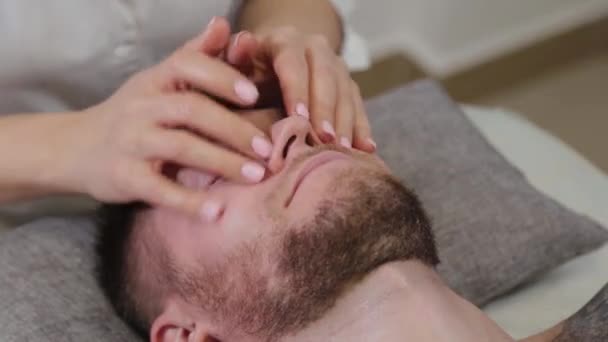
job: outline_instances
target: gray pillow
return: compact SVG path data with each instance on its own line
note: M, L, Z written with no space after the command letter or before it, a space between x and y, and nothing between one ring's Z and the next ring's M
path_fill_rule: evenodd
M0 340L7 342L38 341L133 341L137 339L127 326L115 315L96 283L94 275L95 261L94 247L95 239L95 229L90 217L72 217L43 219L4 233L0 237L0 302L2 306L0 313Z
M482 305L547 271L577 256L598 248L608 240L608 231L590 219L576 214L539 192L529 184L522 173L514 167L488 143L441 88L434 81L419 81L368 102L368 109L375 136L379 141L380 153L398 177L415 189L433 221L441 262L439 270L452 288L477 305Z
M370 101L368 109L381 154L399 177L416 190L432 218L442 260L439 270L453 288L477 304L482 304L574 257L598 247L608 239L608 232L595 223L564 208L531 187L520 172L515 169L488 144L435 83L423 80ZM131 341L138 338L113 314L93 278L95 231L90 219L79 217L37 221L0 236L0 302L4 306L0 313L0 335L3 341Z

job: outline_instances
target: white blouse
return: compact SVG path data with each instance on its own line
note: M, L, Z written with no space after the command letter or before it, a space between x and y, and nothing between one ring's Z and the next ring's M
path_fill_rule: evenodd
M0 114L27 112L41 112L64 111L82 109L101 102L110 95L133 73L158 62L186 41L202 31L213 16L224 15L232 18L242 1L216 0L0 0ZM348 27L344 51L350 51L357 43ZM343 11L346 3L334 0L339 13Z
M87 108L102 101L112 94L130 75L161 60L186 41L202 31L213 16L222 15L232 18L241 1L217 0L0 0L0 115L13 113L67 111ZM78 199L61 201L56 198L0 206L0 229L33 219L38 216L91 208L89 204Z
M61 111L86 108L105 99L133 73L157 62L202 30L214 15L229 15L231 8L236 8L238 2L223 0L6 0L0 0L0 114L24 112L38 112Z

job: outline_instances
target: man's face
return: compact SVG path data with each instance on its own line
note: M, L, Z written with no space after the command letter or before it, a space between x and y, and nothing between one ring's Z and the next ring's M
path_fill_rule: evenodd
M253 185L241 184L222 180L212 175L185 169L178 172L178 181L187 186L206 191L210 197L220 200L226 206L221 219L213 223L206 223L166 209L158 208L148 216L158 229L156 233L166 242L174 260L181 265L196 263L202 259L211 263L222 260L239 246L269 234L308 222L314 217L321 203L356 193L357 189L350 186L357 180L389 174L380 159L373 155L349 149L327 146L313 146L305 140L311 126L302 118L288 118L275 123L272 128L272 136L275 149L269 162L277 172L269 175L263 182Z
M274 151L269 164L276 172L257 185L245 185L218 180L213 177L188 170L179 171L177 179L190 187L203 189L226 204L220 220L209 224L167 209L157 208L147 212L138 220L138 224L152 229L170 262L167 266L172 290L198 307L225 329L268 339L299 329L320 317L352 282L384 263L396 260L420 257L416 250L420 248L432 256L423 261L435 262L434 246L426 218L414 195L392 178L387 168L376 156L354 150L327 146L311 146L306 140L310 128L308 122L301 118L287 118L272 125Z

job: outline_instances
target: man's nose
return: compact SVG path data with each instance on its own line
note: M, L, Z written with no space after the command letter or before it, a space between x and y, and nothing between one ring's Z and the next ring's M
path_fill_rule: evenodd
M273 173L279 172L285 164L286 160L311 148L306 141L311 128L309 121L302 117L298 116L291 116L276 122L271 129L271 134L274 148L269 163L269 170Z

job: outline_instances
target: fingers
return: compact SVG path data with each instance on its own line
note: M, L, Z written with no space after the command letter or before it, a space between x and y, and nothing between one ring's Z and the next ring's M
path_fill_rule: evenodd
M178 209L181 211L185 210L190 213L194 214L198 213L203 195L194 193L193 191L181 186L165 177L159 173L142 166L142 169L137 172L138 178L132 180L134 195L152 205L161 206Z
M180 165L213 173L238 182L249 183L256 183L261 181L265 174L265 167L223 147L205 140L187 131L174 129L160 129L155 132L141 138L139 150L147 159L158 159L166 161L171 161Z
M309 105L309 73L308 64L306 60L304 51L299 51L295 49L284 51L276 57L273 63L273 67L279 82L286 112L290 115L299 115L310 118Z
M160 77L165 80L173 80L186 82L193 88L213 96L221 98L232 103L247 106L252 105L257 101L259 94L256 86L243 75L235 69L221 60L193 51L186 49L182 49L172 56L161 65L161 73Z
M319 48L308 49L308 62L310 66L310 90L311 98L310 102L311 110L311 121L313 128L321 140L325 143L331 143L336 141L335 120L336 105L338 94L338 85L335 60L336 56L331 54L331 50L319 46ZM326 43L316 42L321 45Z
M272 68L278 79L286 112L291 115L294 114L310 117L309 95L310 83L310 65L306 55L306 45L301 40L300 36L292 29L281 29L273 34L262 38L261 45L261 53L268 55L272 61Z
M352 91L351 80L348 71L345 66L339 72L337 83L338 83L338 92L336 114L336 124L337 140L336 142L346 148L352 148L353 137L353 133L355 125L356 115L354 99Z
M211 198L203 191L199 190L193 191L174 182L155 171L142 166L142 170L136 173L138 177L132 181L134 194L138 199L146 202L154 206L160 206L170 208L179 211L185 211L193 216L197 216L208 222L214 222L222 213L224 204L217 200Z
M377 147L372 137L371 129L359 87L354 81L351 81L351 86L353 97L355 116L355 121L353 137L353 147L366 152L373 153L376 151Z
M254 64L253 60L258 48L258 44L257 41L251 33L243 31L234 36L231 43L228 47L226 54L227 61L238 70L245 75L250 76L253 72Z
M157 104L153 111L157 113L156 117L164 126L179 127L186 127L248 156L255 159L266 159L270 157L273 147L266 134L252 123L246 120L241 116L227 109L208 98L195 94L172 94L162 97L162 104Z
M219 56L228 45L230 38L230 27L228 21L222 17L214 17L209 23L204 31L194 38L186 43L184 47L189 50L196 51L212 56Z

